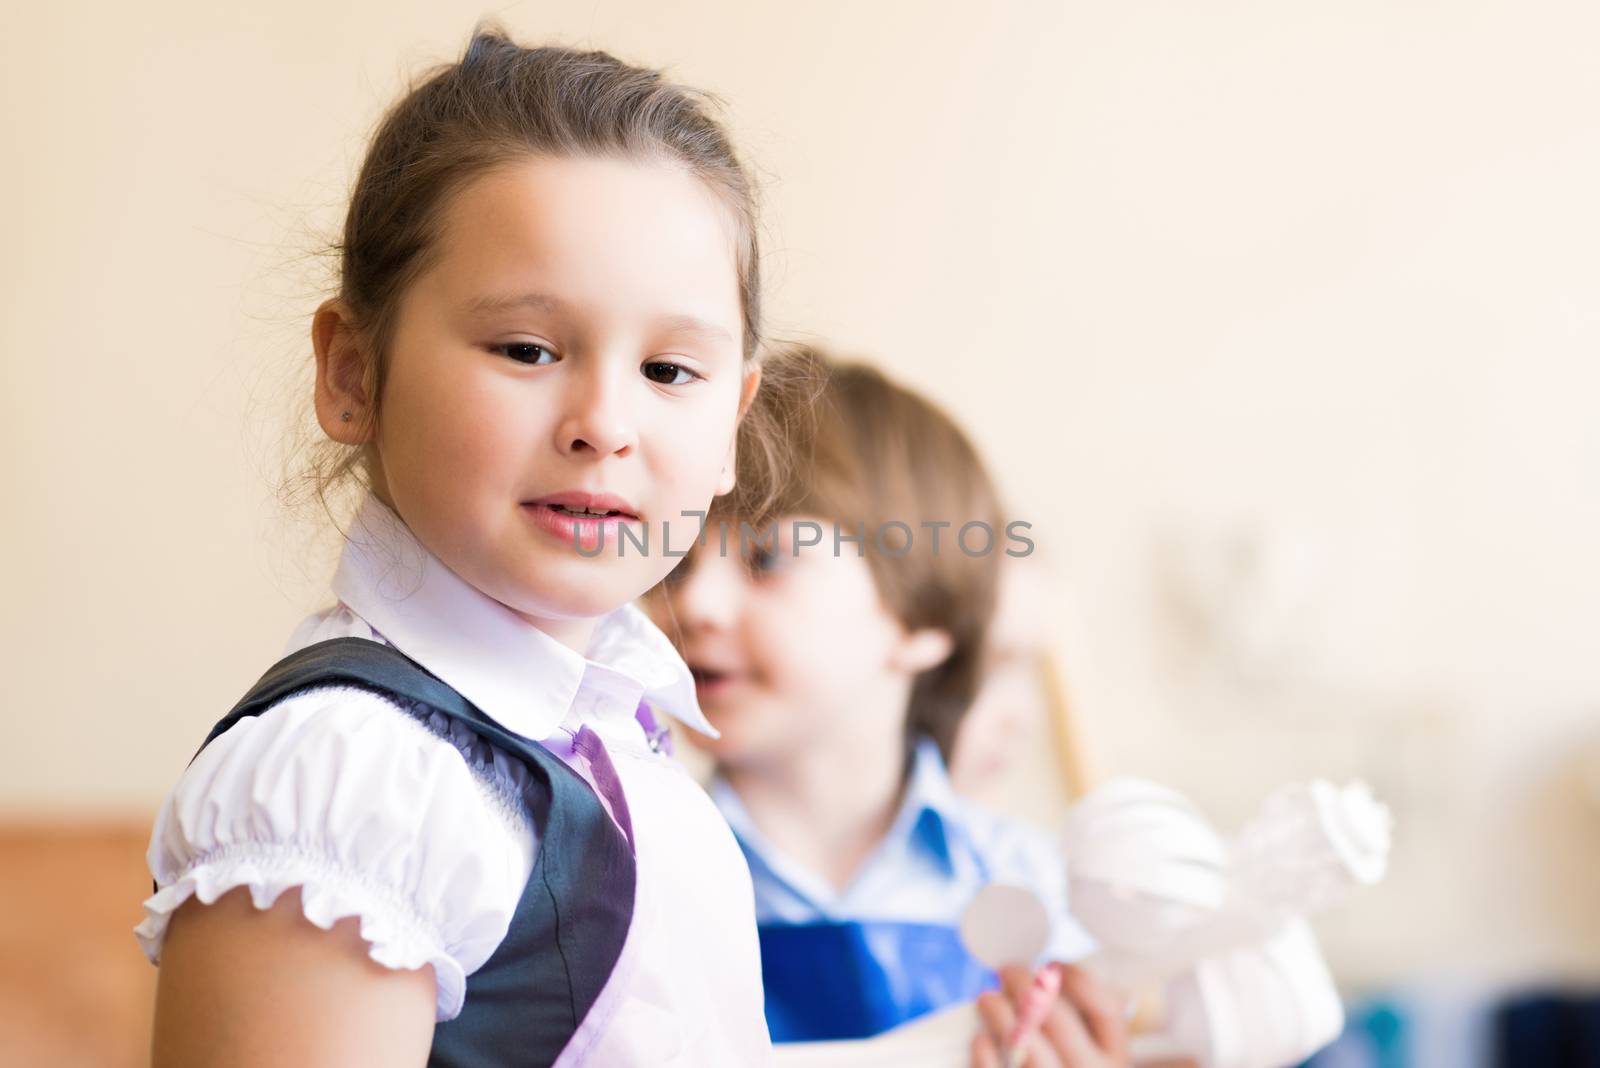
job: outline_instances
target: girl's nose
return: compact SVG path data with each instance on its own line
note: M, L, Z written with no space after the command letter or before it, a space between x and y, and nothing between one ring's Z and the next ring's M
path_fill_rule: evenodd
M564 400L566 407L557 427L557 449L564 454L589 453L596 457L627 454L637 443L637 426L628 405L628 392L621 360L591 359L571 378L571 385Z

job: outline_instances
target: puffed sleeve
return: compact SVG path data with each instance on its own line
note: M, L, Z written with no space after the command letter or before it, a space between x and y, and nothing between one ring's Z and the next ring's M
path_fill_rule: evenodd
M146 917L135 932L149 960L157 963L170 916L191 895L208 905L230 889L248 885L256 908L268 909L283 891L299 886L305 917L325 930L344 917L356 916L373 961L400 970L432 964L437 984L437 1020L447 1020L460 1013L467 976L483 964L503 938L531 868L535 837L519 794L526 773L521 765L482 745L441 716L419 717L376 694L350 687L327 687L291 696L256 717L245 717L207 746L189 766L160 808L146 859L159 890L144 902Z

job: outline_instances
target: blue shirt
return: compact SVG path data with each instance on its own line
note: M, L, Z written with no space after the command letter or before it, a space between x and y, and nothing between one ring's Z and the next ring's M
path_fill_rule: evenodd
M710 786L711 797L726 818L748 862L754 890L757 919L763 930L763 969L768 978L768 1021L775 1040L860 1037L972 995L977 978L958 958L964 957L954 932L968 903L982 886L994 882L1026 887L1041 897L1051 921L1051 937L1042 959L1073 961L1094 950L1094 940L1067 911L1065 860L1049 833L994 814L955 793L935 743L925 737L917 742L903 799L888 832L842 891L773 846L758 830L732 787L719 777ZM856 1008L847 1001L812 1005L775 1004L772 987L780 968L792 976L791 987L812 988L817 975L836 970L864 977L859 995L875 1002L834 1030L822 1031ZM814 952L827 959L774 962L770 954L809 956ZM873 963L864 970L845 961L851 957Z

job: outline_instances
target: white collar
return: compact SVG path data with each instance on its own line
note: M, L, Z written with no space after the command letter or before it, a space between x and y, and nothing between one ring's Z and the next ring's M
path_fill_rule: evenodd
M502 725L534 741L550 737L566 717L586 674L612 692L631 690L688 727L712 737L718 736L698 706L692 674L665 634L632 602L598 619L587 656L579 654L459 577L423 546L395 512L369 492L356 513L332 583L332 593L390 643L429 670Z

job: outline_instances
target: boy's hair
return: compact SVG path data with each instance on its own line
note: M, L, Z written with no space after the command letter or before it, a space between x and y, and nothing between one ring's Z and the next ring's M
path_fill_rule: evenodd
M437 250L440 223L450 199L473 179L498 166L526 158L608 157L672 163L700 178L720 198L735 225L735 259L743 321L743 346L746 362L758 359L761 336L761 297L755 189L722 124L711 113L716 97L666 80L660 71L629 65L604 52L555 47L521 47L491 22L478 24L460 60L425 71L379 121L353 189L340 240L328 249L337 260L337 295L349 306L369 360L363 383L376 411L401 300L409 285L428 268ZM329 444L312 463L311 482L326 507L326 491L361 471L365 450ZM754 463L744 470L752 482L745 493L768 486L776 474ZM744 435L759 442L761 414Z
M998 494L973 444L953 420L932 403L863 363L839 362L816 346L792 345L777 351L765 364L773 379L755 402L788 451L786 479L758 508L733 496L717 499L707 519L708 525L727 524L729 546L739 546L741 522L759 532L776 517L800 514L838 522L840 535L866 534L861 542L839 542L837 551L863 553L885 605L909 630L930 627L948 631L953 641L950 657L914 679L907 720L907 741L928 734L948 761L959 723L975 698L981 679L986 634L997 602L1003 522ZM958 546L958 535L965 523L985 522L995 535L989 551L970 555ZM904 532L884 525L899 522L911 529L910 551L904 552ZM949 523L938 530L937 551L926 523ZM834 550L834 531L828 528L821 544ZM740 451L740 482L746 454ZM879 531L889 551L880 550Z

